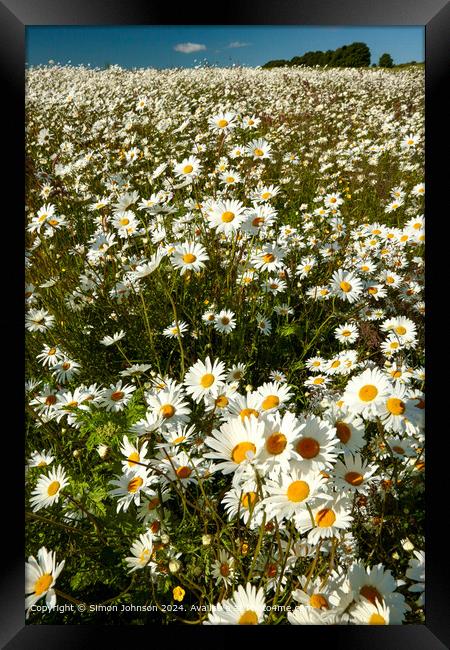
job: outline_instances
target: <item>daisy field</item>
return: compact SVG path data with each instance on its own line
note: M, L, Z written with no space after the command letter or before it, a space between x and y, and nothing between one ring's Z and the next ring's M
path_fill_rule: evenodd
M25 309L26 351L26 617L31 624L70 623L244 625L384 625L424 623L424 479L425 469L424 394L424 72L420 65L396 69L293 67L286 68L212 67L131 70L112 65L104 69L54 64L27 69ZM57 604L74 604L73 611L58 611Z

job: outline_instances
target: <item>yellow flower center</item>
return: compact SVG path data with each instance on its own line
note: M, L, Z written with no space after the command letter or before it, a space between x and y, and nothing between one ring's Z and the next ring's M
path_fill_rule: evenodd
M317 526L322 527L331 527L334 523L336 519L336 516L332 509L325 508L318 511L315 516L315 521Z
M246 418L246 417L250 417L252 415L256 417L260 416L259 415L259 412L254 409L250 408L245 408L240 411L240 416L242 420Z
M318 385L323 383L324 382L324 378L322 377L317 377L313 380L313 384Z
M266 448L269 453L273 455L277 455L282 453L286 447L287 443L287 439L282 432L275 432L269 436L266 442Z
M336 360L332 362L331 367L331 368L335 368L339 367L341 362L339 361L341 360Z
M386 403L386 407L391 414L396 415L402 415L404 412L406 407L404 402L398 398L389 398Z
M337 436L342 443L345 444L348 442L351 437L351 430L349 426L345 423L341 421L337 421L335 425L337 434Z
M141 477L137 476L133 478L132 478L128 484L127 489L128 493L136 493L141 486L142 486L144 481Z
M265 192L261 194L261 198L265 200L269 199L271 197L271 193L269 192Z
M231 176L227 176L225 180L226 180L227 183L233 183L235 179Z
M241 498L241 502L242 506L246 509L248 509L254 505L254 504L257 500L257 494L254 492L250 491L243 494Z
M148 561L150 553L149 548L148 550L147 548L143 550L139 557L139 559L141 563L145 563Z
M254 151L254 155L259 157L264 155L264 151L263 150L259 148L255 148Z
M347 330L342 331L342 336L343 336L347 337L351 335L351 331L346 329Z
M230 568L228 563L224 562L220 564L219 570L220 574L224 577L228 577L230 573Z
M190 174L193 170L193 166L189 164L183 168L183 173L188 174Z
M243 613L239 619L238 624L241 625L257 625L258 623L258 618L256 613L252 610L248 610Z
M353 486L358 486L363 482L364 478L361 474L357 472L352 471L347 473L346 473L344 478L346 482Z
M163 418L167 419L173 417L174 413L175 415L176 410L173 405L169 404L166 404L160 407L160 414L161 414Z
M320 445L315 438L307 437L302 439L297 443L296 448L297 452L305 459L309 459L313 458L318 455L320 449Z
M60 483L57 481L52 481L54 482L50 483L47 489L47 492L48 496L53 496L59 491L60 487Z
M207 388L211 387L215 380L215 378L213 374L208 373L204 375L203 375L200 381L200 383L203 388Z
M235 215L233 212L229 211L225 211L221 216L222 222L229 223L233 221L235 217Z
M233 449L231 455L232 460L236 463L239 464L245 460L247 460L247 455L249 452L256 453L256 447L253 443L245 441L237 444Z
M53 581L53 578L51 574L44 574L35 582L34 587L34 591L35 595L41 595L47 591L50 587Z
M402 375L402 371L400 370L395 370L390 373L393 378L397 379L401 377Z
M182 479L188 478L191 475L192 471L189 467L185 466L184 466L177 468L176 473L179 478Z
M373 613L370 618L369 621L369 625L386 625L386 621L384 617L377 613Z
M174 444L179 444L183 442L187 438L184 436L180 436L176 438L171 442Z
M388 276L386 277L386 281L389 285L390 284L394 283L394 278L392 276Z
M360 590L360 595L364 597L368 600L375 606L377 599L381 603L383 599L378 590L374 587L370 585L364 585Z
M292 482L288 487L287 492L287 497L290 501L295 503L300 502L306 499L310 493L310 489L308 484L303 481L300 480Z
M55 226L59 224L57 223L59 223L57 219L52 219L48 221L51 226Z
M190 253L187 253L182 256L183 262L186 262L184 263L189 264L195 262L197 258L196 256Z
M368 293L372 295L374 295L378 293L378 289L375 287L369 287L368 289Z
M319 609L329 609L329 607L327 599L321 594L314 594L310 596L310 601L309 603L311 607Z
M227 397L224 395L220 395L215 401L215 405L219 408L224 408L228 405L229 401Z
M341 290L346 293L351 291L352 287L353 286L349 283L345 281L341 281L339 287L340 285Z
M123 226L127 226L130 222L128 218L123 218L120 220L120 224Z
M265 253L262 258L265 263L271 263L275 260L275 256L271 253Z
M375 399L378 394L378 389L374 386L370 384L366 385L364 385L359 391L359 398L363 401L367 402L372 401Z
M398 446L393 446L392 449L394 451L400 455L402 455L406 452L405 451L402 447L397 445Z
M131 453L127 460L128 460L128 465L131 466L135 465L136 463L137 462L135 461L140 462L140 456L138 452L135 451Z
M406 329L406 328L402 326L399 326L395 328L395 332L399 335L405 335L407 330Z
M219 121L218 119L217 126L220 128L224 128L228 125L228 121L224 119L220 119Z
M262 403L262 409L264 410L268 410L276 407L279 405L280 401L279 397L275 395L270 395L266 397Z

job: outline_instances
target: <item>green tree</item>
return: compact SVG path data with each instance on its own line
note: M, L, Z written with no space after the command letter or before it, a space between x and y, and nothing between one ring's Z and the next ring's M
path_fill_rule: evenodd
M360 42L356 42L346 47L345 51L345 55L343 56L344 66L347 67L370 67L371 56L369 47L364 43Z
M313 66L348 67L369 67L371 57L370 50L365 43L356 42L349 45L345 45L335 50L319 51L309 51L300 56L295 56L289 61L280 60L270 61L263 66L263 68L277 67L281 65L288 65L292 66L301 65L312 67Z
M286 66L290 64L289 61L280 59L282 60L273 60L269 61L262 66L262 68L267 69L269 69L275 67L281 67Z
M389 68L393 67L394 63L392 58L390 54L389 53L385 53L380 56L378 65L381 67L385 68Z

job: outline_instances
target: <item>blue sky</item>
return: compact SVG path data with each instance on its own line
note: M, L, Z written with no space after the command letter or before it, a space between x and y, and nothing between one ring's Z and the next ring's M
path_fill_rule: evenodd
M26 60L29 65L45 64L52 60L57 63L74 65L89 64L94 67L102 67L106 64L116 64L122 67L150 67L161 68L194 66L205 61L212 65L229 66L235 64L254 66L261 65L272 59L290 59L311 50L329 50L357 41L366 43L371 51L372 63L377 63L381 53L389 52L395 63L424 60L424 26L391 27L331 26L213 26L49 26L35 26L26 28Z

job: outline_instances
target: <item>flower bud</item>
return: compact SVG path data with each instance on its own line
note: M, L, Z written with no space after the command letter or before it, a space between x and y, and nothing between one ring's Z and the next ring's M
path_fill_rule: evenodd
M181 564L178 560L174 559L169 562L169 571L172 573L176 573L180 570L181 566Z

